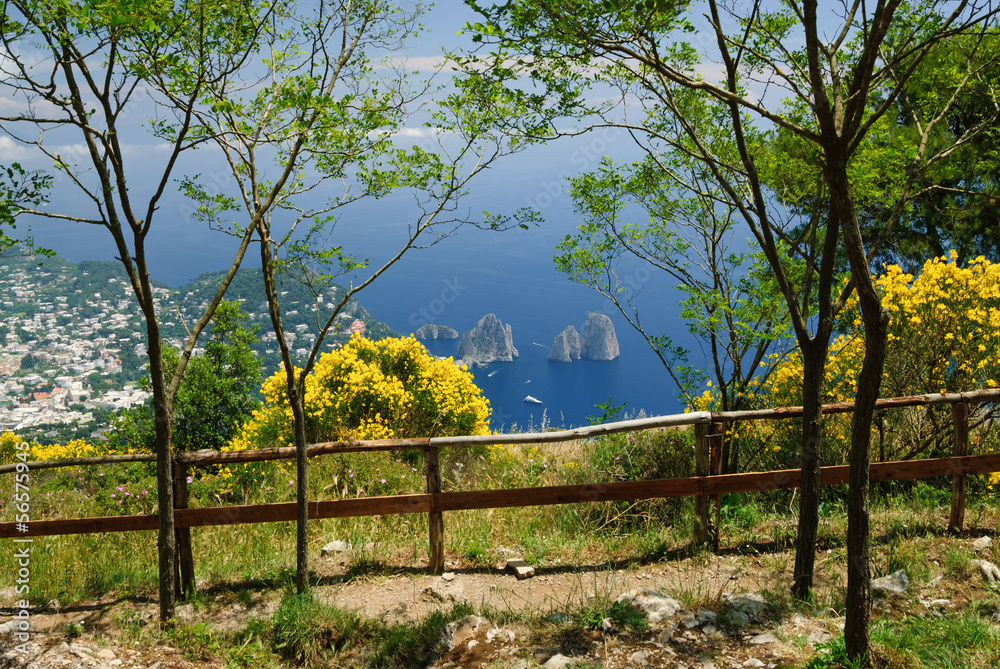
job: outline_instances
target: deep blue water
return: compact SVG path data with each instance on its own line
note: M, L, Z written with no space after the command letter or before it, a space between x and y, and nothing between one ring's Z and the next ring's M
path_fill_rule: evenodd
M494 409L494 427L540 425L544 416L550 426L584 425L598 402L626 403L626 411L656 414L681 412L675 387L655 355L606 300L587 287L574 284L554 269L554 248L577 224L565 192L559 190L561 174L589 167L578 148L544 149L490 173L466 202L467 212L486 210L504 213L529 203L541 209L546 222L541 226L498 233L467 228L427 249L414 249L359 296L371 315L407 335L427 321L450 326L461 332L471 329L483 315L491 312L512 326L514 342L521 356L512 363L497 363L473 373ZM148 245L153 278L177 287L202 272L222 269L231 259L233 239L206 230L185 216L183 204L165 203ZM398 248L413 214L410 199L384 201L344 213L335 228L336 242L349 251L370 257L374 267ZM580 332L589 312L606 312L615 323L622 357L610 362L578 361L570 364L550 363L545 360L554 337L571 323ZM644 322L653 333L668 333L680 343L690 342L676 304L680 295L664 277L641 267L629 267L621 274L640 290ZM44 222L33 225L35 238L71 261L115 258L108 233L97 227ZM436 355L454 355L458 342L427 342ZM583 147L603 151L613 143L600 138ZM528 394L545 402L541 405L523 403ZM244 265L255 266L255 252L252 248ZM701 359L695 350L692 361Z
M484 314L494 312L502 322L510 324L519 356L513 363L493 363L488 368L474 370L475 379L494 408L494 422L498 425L539 426L544 418L553 426L585 425L588 416L600 414L594 405L613 399L615 404L625 403L627 411L645 410L649 415L682 411L672 382L654 353L609 302L589 288L574 283L556 271L552 259L555 244L573 228L572 217L556 212L543 227L530 230L493 233L470 229L432 248L416 251L365 291L362 301L373 315L401 333L410 333L426 322L448 325L461 332L471 329ZM614 322L622 356L615 361L602 362L581 360L571 363L550 363L546 359L554 337L570 324L581 332L589 312L607 313ZM643 320L655 332L669 331L673 337L686 337L686 326L679 320L678 294L666 281L641 267L624 274L642 279ZM458 340L424 342L433 354L444 356L456 354ZM522 402L527 394L545 402L541 405Z

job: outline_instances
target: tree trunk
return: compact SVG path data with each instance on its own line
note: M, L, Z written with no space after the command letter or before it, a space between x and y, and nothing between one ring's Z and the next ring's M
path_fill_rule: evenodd
M289 380L289 399L293 412L296 450L297 494L296 549L296 590L300 593L305 592L309 587L308 546L309 535L308 530L308 464L304 401L304 389L294 382Z
M870 562L869 473L871 428L875 404L878 399L886 352L886 339L888 320L887 316L873 332L866 332L866 351L858 383L852 429L848 507L848 527L847 542L848 564L845 639L848 656L855 660L861 659L862 666L868 666L870 661L868 625L870 620L871 606Z
M846 173L846 160L836 161L843 154L827 152L830 159L831 191L841 216L844 243L856 288L865 331L865 355L858 380L851 432L847 548L848 570L846 602L845 644L848 657L862 667L870 667L869 626L871 611L869 493L871 431L883 373L887 344L889 313L883 307L872 277Z
M297 480L296 549L296 589L300 594L309 588L308 561L308 465L305 410L305 373L303 369L301 383L296 377L296 371L292 360L281 317L274 262L268 228L262 222L257 224L260 241L262 272L271 320L280 350L285 371L288 397L293 414Z
M818 530L818 514L820 491L820 461L823 432L822 398L829 334L819 332L807 346L802 346L803 359L801 467L801 480L798 529L793 577L793 593L796 598L806 601L811 594L815 561L815 547Z
M158 325L152 303L152 293L146 281L146 294L150 303L143 305L147 320L148 344L156 440L158 509L159 521L158 550L160 613L161 622L169 620L175 616L176 596L175 584L176 552L173 487L173 462L171 448L172 431L170 409L163 376L160 337Z

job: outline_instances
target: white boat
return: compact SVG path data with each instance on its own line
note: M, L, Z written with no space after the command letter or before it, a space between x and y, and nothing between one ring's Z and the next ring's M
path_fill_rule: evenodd
M488 377L492 377L493 376L499 372L499 370L495 370L490 372L487 374Z
M528 395L524 398L523 402L530 403L539 404L544 403L540 400L530 395Z

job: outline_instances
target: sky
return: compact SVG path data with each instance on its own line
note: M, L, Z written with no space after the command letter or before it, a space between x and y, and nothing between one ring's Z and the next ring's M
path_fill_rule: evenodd
M566 178L595 168L604 155L630 160L640 155L626 132L608 128L581 137L562 139L501 160L475 179L459 211L475 219L484 211L506 214L526 205L537 210L545 222L532 228L499 233L466 228L432 248L414 250L359 297L375 316L403 334L414 331L439 304L448 307L434 321L467 331L485 313L496 310L502 321L515 323L515 344L525 353L530 349L544 366L544 349L567 324L581 329L588 312L606 312L615 319L623 351L633 355L628 376L619 383L642 390L644 406L662 411L675 393L657 359L602 298L588 288L573 284L555 270L552 260L555 246L579 224L566 190ZM207 271L227 268L236 243L231 237L209 230L192 216L192 206L176 194L177 181L169 183L147 243L152 278L176 287ZM379 265L399 248L414 213L409 197L391 197L345 210L333 231L335 243ZM477 16L459 0L443 0L434 5L425 19L426 33L397 58L405 58L408 67L426 71L440 61L442 50L473 46L469 37L456 34ZM167 153L165 146L147 131L151 107L138 103L128 109L125 158L130 162L129 193L139 202L152 193ZM35 241L72 261L114 259L116 252L108 232L99 226L50 220L30 221ZM650 329L684 334L677 307L678 294L668 282L635 264L624 269L628 278L640 277L643 304L654 307L645 315ZM210 188L227 189L232 179L218 152L199 150L179 164L176 176L193 175ZM63 175L56 180L48 210L83 216L90 205ZM0 163L18 159L29 168L42 168L46 164L6 138L0 138ZM52 138L63 157L79 154L79 138L66 135ZM401 141L427 144L428 136L419 126L409 125ZM0 94L0 114L18 104ZM535 375L527 363L521 365L527 382ZM587 399L587 410L608 395ZM244 265L258 266L253 251ZM516 411L510 410L511 419L523 422Z
M550 219L553 210L565 209L568 202L564 178L593 167L606 154L635 155L628 139L621 131L605 130L592 136L558 141L498 162L474 182L462 210L477 216L482 209L505 214L518 207L531 206ZM170 285L181 285L202 271L227 267L235 241L223 234L205 232L204 224L193 219L193 206L175 193L181 175L194 176L210 189L228 190L232 179L217 150L202 149L183 158L158 210L150 238L152 276ZM134 202L144 203L158 183L162 167L169 154L168 146L150 134L147 124L153 108L141 102L128 108L124 124L125 161L129 161L129 191ZM475 21L476 15L460 0L443 0L433 5L425 18L426 31L399 58L405 58L408 67L427 71L440 62L443 50L473 46L470 37L457 34L467 21ZM86 259L114 259L116 252L107 231L95 225L23 218L18 221L21 233L27 226L37 242L74 261ZM77 216L86 215L93 206L58 170L46 210ZM388 220L369 221L354 235L349 228L353 214L343 215L337 234L373 253L373 265L377 255L368 242L376 238L378 247L388 248ZM0 163L18 161L29 169L46 169L51 161L8 137L0 136ZM67 160L77 159L86 166L86 156L78 134L66 132L48 135L45 142ZM433 148L425 129L412 122L396 139ZM0 112L17 107L20 102L0 94ZM361 207L361 217L377 209ZM22 134L32 138L30 128ZM374 212L372 218L385 216Z

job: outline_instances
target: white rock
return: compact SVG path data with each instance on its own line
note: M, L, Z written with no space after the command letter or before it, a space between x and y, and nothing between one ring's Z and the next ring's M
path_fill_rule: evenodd
M452 581L454 580L456 576L454 572L445 572L441 574L441 579L444 581Z
M10 621L0 624L0 634L10 634L16 631L20 631L20 621L16 620L10 620ZM32 624L29 620L28 623L29 629L34 628Z
M974 550L981 551L990 548L992 544L992 539L988 536L984 536L978 538L972 542L971 546Z
M725 595L723 599L729 606L733 613L739 613L743 616L729 616L737 618L736 622L744 624L757 617L766 609L767 605L766 601L762 595L755 593L742 593L733 595Z
M450 623L446 626L442 636L446 647L453 649L470 641L481 628L491 626L491 624L486 619L479 616L466 616L468 617Z
M698 626L700 622L692 612L682 612L679 616L679 623L686 629L691 629Z
M994 564L985 560L974 559L970 561L972 566L979 569L984 579L989 583L997 583L1000 579L1000 569Z
M616 601L626 601L645 613L648 621L652 623L657 623L673 616L681 609L681 605L677 600L653 590L644 589L640 590L637 589L621 594Z
M744 667L751 668L764 667L766 666L764 662L756 658L749 658L741 665Z
M907 593L909 582L909 578L905 570L899 570L888 575L873 580L871 584L872 591L877 592L883 592L900 595Z
M825 643L832 639L832 634L826 630L820 629L814 629L809 635L808 642L813 645Z
M646 651L638 651L631 654L629 658L629 663L634 664L646 665L648 662L649 653Z
M779 642L776 636L770 632L765 632L765 633L754 636L750 641L751 644L758 645L770 644Z
M325 545L321 550L321 557L327 557L336 553L342 553L347 552L351 549L350 545L343 541L339 540L335 540Z
M545 669L563 669L572 664L576 664L581 663L582 659L569 657L559 654L553 656L541 666Z

